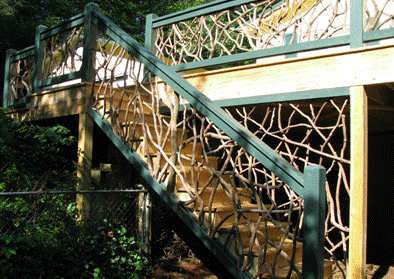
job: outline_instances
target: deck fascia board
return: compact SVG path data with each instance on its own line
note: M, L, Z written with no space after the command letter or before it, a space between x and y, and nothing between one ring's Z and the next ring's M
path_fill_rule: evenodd
M11 108L7 110L6 114L21 121L30 121L46 119L80 114L86 112L87 106L89 102L90 98L89 92L91 92L91 87L90 83L80 83L71 85L54 88L35 93L30 96L30 100L25 107L15 108Z
M295 58L274 62L257 64L191 74L183 76L186 80L213 101L252 97L327 89L342 88L356 86L361 86L386 83L392 83L394 79L392 73L394 69L394 45L374 46L357 49L339 51L334 53L317 55L301 58Z

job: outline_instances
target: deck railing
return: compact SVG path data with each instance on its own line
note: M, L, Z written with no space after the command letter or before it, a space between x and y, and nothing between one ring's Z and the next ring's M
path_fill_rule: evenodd
M273 215L295 217L299 223L303 215L304 262L303 274L322 276L325 196L324 171L321 167L307 167L304 174L294 168L247 129L236 121L178 75L176 70L214 66L218 64L231 63L281 54L293 54L297 52L351 44L351 38L363 42L393 38L393 29L382 29L387 25L382 25L378 31L361 31L362 36L352 35L352 27L349 35L328 38L317 41L295 43L288 45L218 57L209 57L203 61L185 63L180 66L169 67L133 40L100 13L94 5L88 5L85 13L51 28L37 28L36 45L21 51L8 51L5 86L4 107L19 107L27 104L31 95L52 86L84 81L95 83L97 91L92 92L92 106L102 113L102 117L110 121L115 132L123 142L132 146L146 158L151 175L158 181L170 187L174 176L183 184L187 194L186 204L197 203L200 209L200 220L207 228L207 234L214 239L222 225L210 220L212 204L202 204L200 197L207 186L213 186L214 192L222 188L233 203L233 212L228 216L246 216L250 211L239 202L245 196L261 207L256 212L267 216L258 222L271 221L283 230ZM269 191L282 188L291 201L284 212L281 207L265 208L261 199L262 189ZM191 177L199 177L203 171L209 173L209 184L200 185L175 168L175 164L183 164L184 170L191 166L194 172ZM228 9L226 1L218 1L186 12L194 16L212 9L212 5ZM171 112L170 119L180 118L176 128L172 121L159 114L159 103L167 105ZM186 143L192 143L194 152L199 144L203 147L201 159L186 154ZM212 168L209 157L223 155L221 169ZM238 252L239 262L246 271L248 267L248 257L242 259L244 251ZM295 231L284 230L285 234L296 242L301 240ZM145 117L150 114L156 126L152 131ZM176 142L169 155L165 145L171 141ZM247 189L246 193L234 189L235 183ZM185 109L180 113L179 106L186 108L186 104L192 104L193 111ZM281 6L276 2L264 1L272 4L272 11ZM238 6L252 1L230 1ZM130 113L124 108L133 108L133 121L129 119ZM267 247L259 247L258 251L264 256ZM357 1L352 1L354 9L361 8ZM230 177L230 181L225 181L221 177L224 173ZM175 140L177 133L183 135L181 141ZM263 264L259 267L275 272ZM122 98L115 98L117 90ZM249 252L256 248L252 245ZM153 21L152 26L158 28ZM354 20L362 23L359 18ZM256 174L256 168L261 170ZM149 149L153 144L154 150ZM147 144L143 145L141 139Z
M85 21L85 14L80 14L50 28L43 26L36 27L35 45L19 51L13 50L7 50L7 56L5 74L3 105L5 108L23 106L27 103L32 94L40 92L43 88L70 81L74 82L83 79L86 72L82 62L82 51L87 42L83 42Z
M365 0L284 0L266 0L262 1L244 0L236 0L230 1L218 0L213 2L166 16L159 17L152 15L147 17L146 46L158 57L178 71L200 68L211 68L225 64L232 65L245 62L252 63L260 59L283 55L289 58L311 51L323 52L324 49L346 47L351 48L360 47L366 44L373 44L377 41L394 37L393 24L394 4L389 1Z
M254 62L266 58L279 56L292 57L314 51L343 47L360 47L366 44L378 44L394 37L394 5L392 1L379 1L375 0L317 1L293 0L289 1L267 0L262 1L240 0L227 1L220 0L162 17L151 15L147 16L146 35L146 47L177 71L201 68L211 68L226 64L231 65ZM50 28L42 27L37 28L35 45L19 51L8 50L4 90L3 106L8 107L25 103L28 96L46 86L82 78L88 71L83 67L89 62L82 63L82 57L88 58L88 53L83 55L83 32L85 19L83 13Z

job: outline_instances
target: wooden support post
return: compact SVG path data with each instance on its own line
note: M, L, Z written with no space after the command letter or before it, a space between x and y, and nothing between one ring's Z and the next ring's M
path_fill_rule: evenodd
M39 93L41 89L40 88L40 83L43 79L43 74L44 52L44 46L41 40L41 33L47 29L47 27L42 25L41 25L36 28L35 41L35 58L34 62L35 64L33 74L33 84L32 93Z
M85 113L79 114L79 123L78 146L78 154L77 177L78 181L77 190L87 189L91 189L91 175L92 163L93 141L93 120ZM84 220L88 219L89 215L90 207L89 201L86 195L78 194L76 202L79 213L79 219Z
M138 216L137 214L138 222L138 232L139 238L138 240L142 243L141 247L147 257L150 258L151 254L151 217L151 205L150 196L148 192L140 192L138 198Z
M145 37L145 48L146 48L154 54L156 55L156 51L157 49L155 45L156 37L156 33L154 29L153 28L153 19L157 18L158 16L154 14L148 14L146 18Z
M6 53L6 58L5 71L4 78L3 97L3 108L8 108L9 105L12 99L12 92L10 83L11 67L11 56L15 54L16 50L12 49L8 49Z
M82 74L81 79L83 83L85 81L90 82L94 82L95 78L95 60L97 40L98 34L98 30L97 26L93 22L92 13L99 10L99 6L94 3L90 3L85 6L85 19L84 28L83 55L82 67L81 70Z
M368 132L368 108L366 91L363 86L358 86L350 88L351 120L351 147L350 202L350 231L348 277L353 279L360 278L365 278L366 260L366 247L367 201L367 180L368 152L367 148Z

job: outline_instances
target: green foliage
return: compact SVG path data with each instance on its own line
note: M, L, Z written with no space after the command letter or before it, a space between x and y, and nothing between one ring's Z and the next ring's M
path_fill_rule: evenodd
M211 2L215 1L213 0L182 0L178 1L173 1L172 6L171 4L168 8L168 12L166 13L171 13L184 10L190 8L194 7Z
M74 137L69 135L69 130L59 125L51 127L41 127L34 125L21 123L13 120L6 116L2 108L0 110L0 156L2 159L0 162L0 180L3 184L2 191L11 191L14 189L23 189L32 191L43 190L49 187L52 189L73 189L75 182L73 178L72 173L75 168L70 159L60 155L70 153L65 151L75 146L76 141Z
M23 196L0 196L0 278L96 278L104 279L117 278L141 278L148 270L147 260L140 254L140 245L130 236L125 228L111 224L105 221L87 222L76 221L77 214L75 196L71 195L46 195L44 190L66 190L75 189L74 166L67 157L63 156L71 146L76 153L75 140L66 128L60 126L42 127L22 123L9 119L0 108L0 192L25 190L37 191L37 195Z
M149 272L148 262L140 253L138 244L133 237L128 236L125 228L113 231L112 226L104 222L100 224L94 223L79 224L75 222L66 222L63 228L56 227L51 229L43 227L20 234L0 237L0 277L5 278L52 278L57 279L66 278L98 278L102 279L119 278L141 278Z
M36 26L41 25L51 26L80 13L84 12L85 5L91 2L97 3L100 7L101 11L123 29L139 41L143 43L143 38L145 27L145 17L152 12L160 16L201 4L209 2L209 0L200 0L196 1L186 0L149 0L145 1L103 0L97 0L93 1L89 0L0 0L0 51L3 52L9 48L20 49L34 44L34 37Z

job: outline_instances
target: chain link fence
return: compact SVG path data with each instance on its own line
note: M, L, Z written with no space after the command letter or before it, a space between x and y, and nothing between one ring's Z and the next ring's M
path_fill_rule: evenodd
M142 189L130 189L128 190L94 190L72 191L45 191L41 192L33 191L0 192L0 235L5 236L15 236L19 234L25 235L38 230L48 230L56 228L61 229L65 227L67 222L75 222L75 225L84 224L99 226L106 224L114 230L126 229L128 235L133 237L141 242L145 246L144 251L148 247L149 237L149 219L147 211L149 198L147 192ZM81 198L89 205L84 207L84 212L78 210L78 204Z

